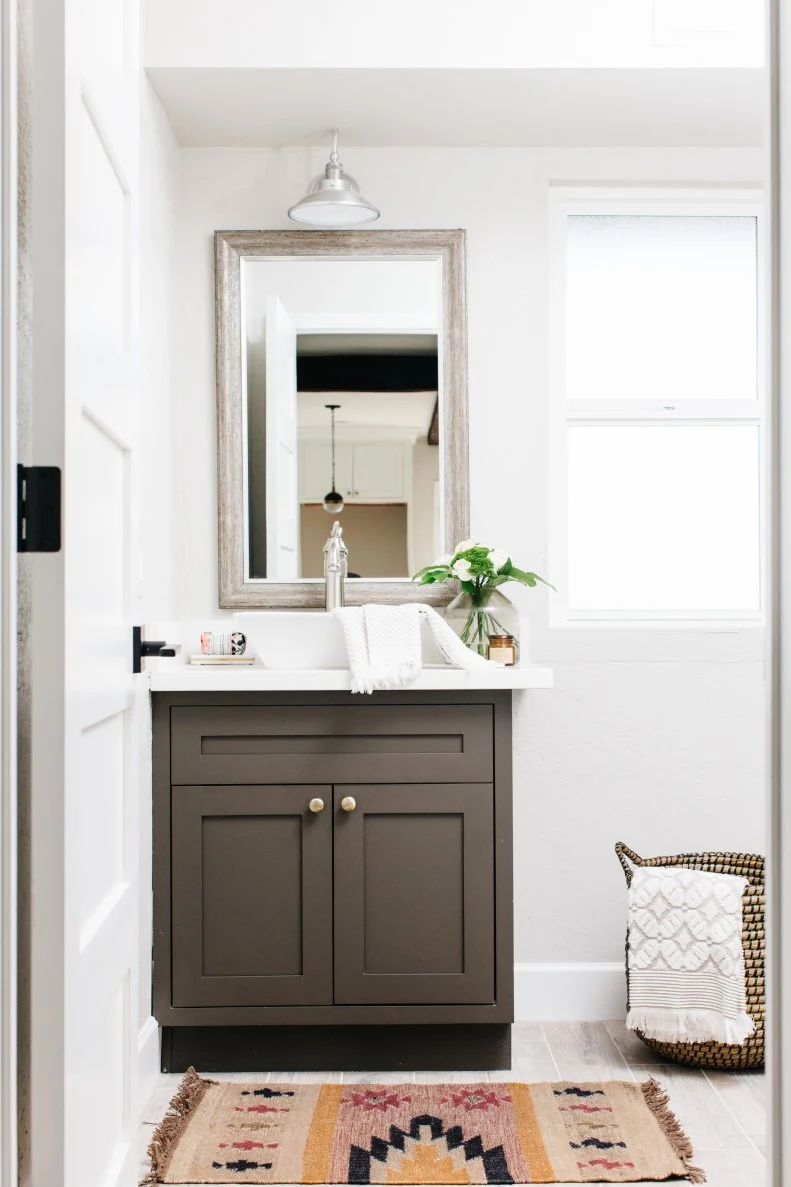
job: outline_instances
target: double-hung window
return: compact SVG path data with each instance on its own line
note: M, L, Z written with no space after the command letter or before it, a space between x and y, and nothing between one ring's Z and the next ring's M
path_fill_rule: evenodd
M748 622L762 619L762 560L763 416L765 406L762 341L763 232L761 195L733 193L611 193L555 190L552 203L551 360L553 422L552 574L560 595L552 601L554 622Z

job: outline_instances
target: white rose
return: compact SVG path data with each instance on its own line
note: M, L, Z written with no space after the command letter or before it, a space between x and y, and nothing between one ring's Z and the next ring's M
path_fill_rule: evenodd
M455 551L455 553L463 552L468 550L476 546L476 542L472 539L468 539L457 544Z
M454 565L451 571L460 581L469 581L472 575L470 562L465 559L459 559Z
M500 570L509 558L507 553L500 549L494 548L489 550L489 559L496 573L500 571Z

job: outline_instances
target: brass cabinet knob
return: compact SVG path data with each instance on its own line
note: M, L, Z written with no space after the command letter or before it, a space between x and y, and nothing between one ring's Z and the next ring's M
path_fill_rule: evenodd
M357 805L355 798L351 796L344 796L341 801L341 807L344 812L352 812L356 809Z
M324 800L318 797L314 797L309 802L309 810L313 813L319 813L323 811L325 807Z

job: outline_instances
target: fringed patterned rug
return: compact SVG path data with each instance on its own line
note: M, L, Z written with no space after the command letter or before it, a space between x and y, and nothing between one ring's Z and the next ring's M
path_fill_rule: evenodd
M385 1184L620 1183L677 1179L704 1183L704 1173L691 1165L692 1147L669 1107L667 1098L657 1081L588 1083L352 1084L245 1084L204 1080L191 1068L149 1146L152 1168L143 1184Z

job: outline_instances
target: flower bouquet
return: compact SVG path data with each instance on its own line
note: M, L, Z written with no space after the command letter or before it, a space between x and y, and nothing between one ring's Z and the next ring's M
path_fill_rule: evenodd
M553 587L537 574L517 568L506 552L472 540L466 540L458 544L454 553L440 558L414 575L413 580L426 584L442 583L455 578L460 584L460 593L447 609L451 618L454 611L464 611L460 637L466 646L483 656L487 655L490 637L494 635L515 635L500 619L502 612L495 601L498 589L511 580L532 588L540 583ZM506 608L510 605L506 599L499 597Z

